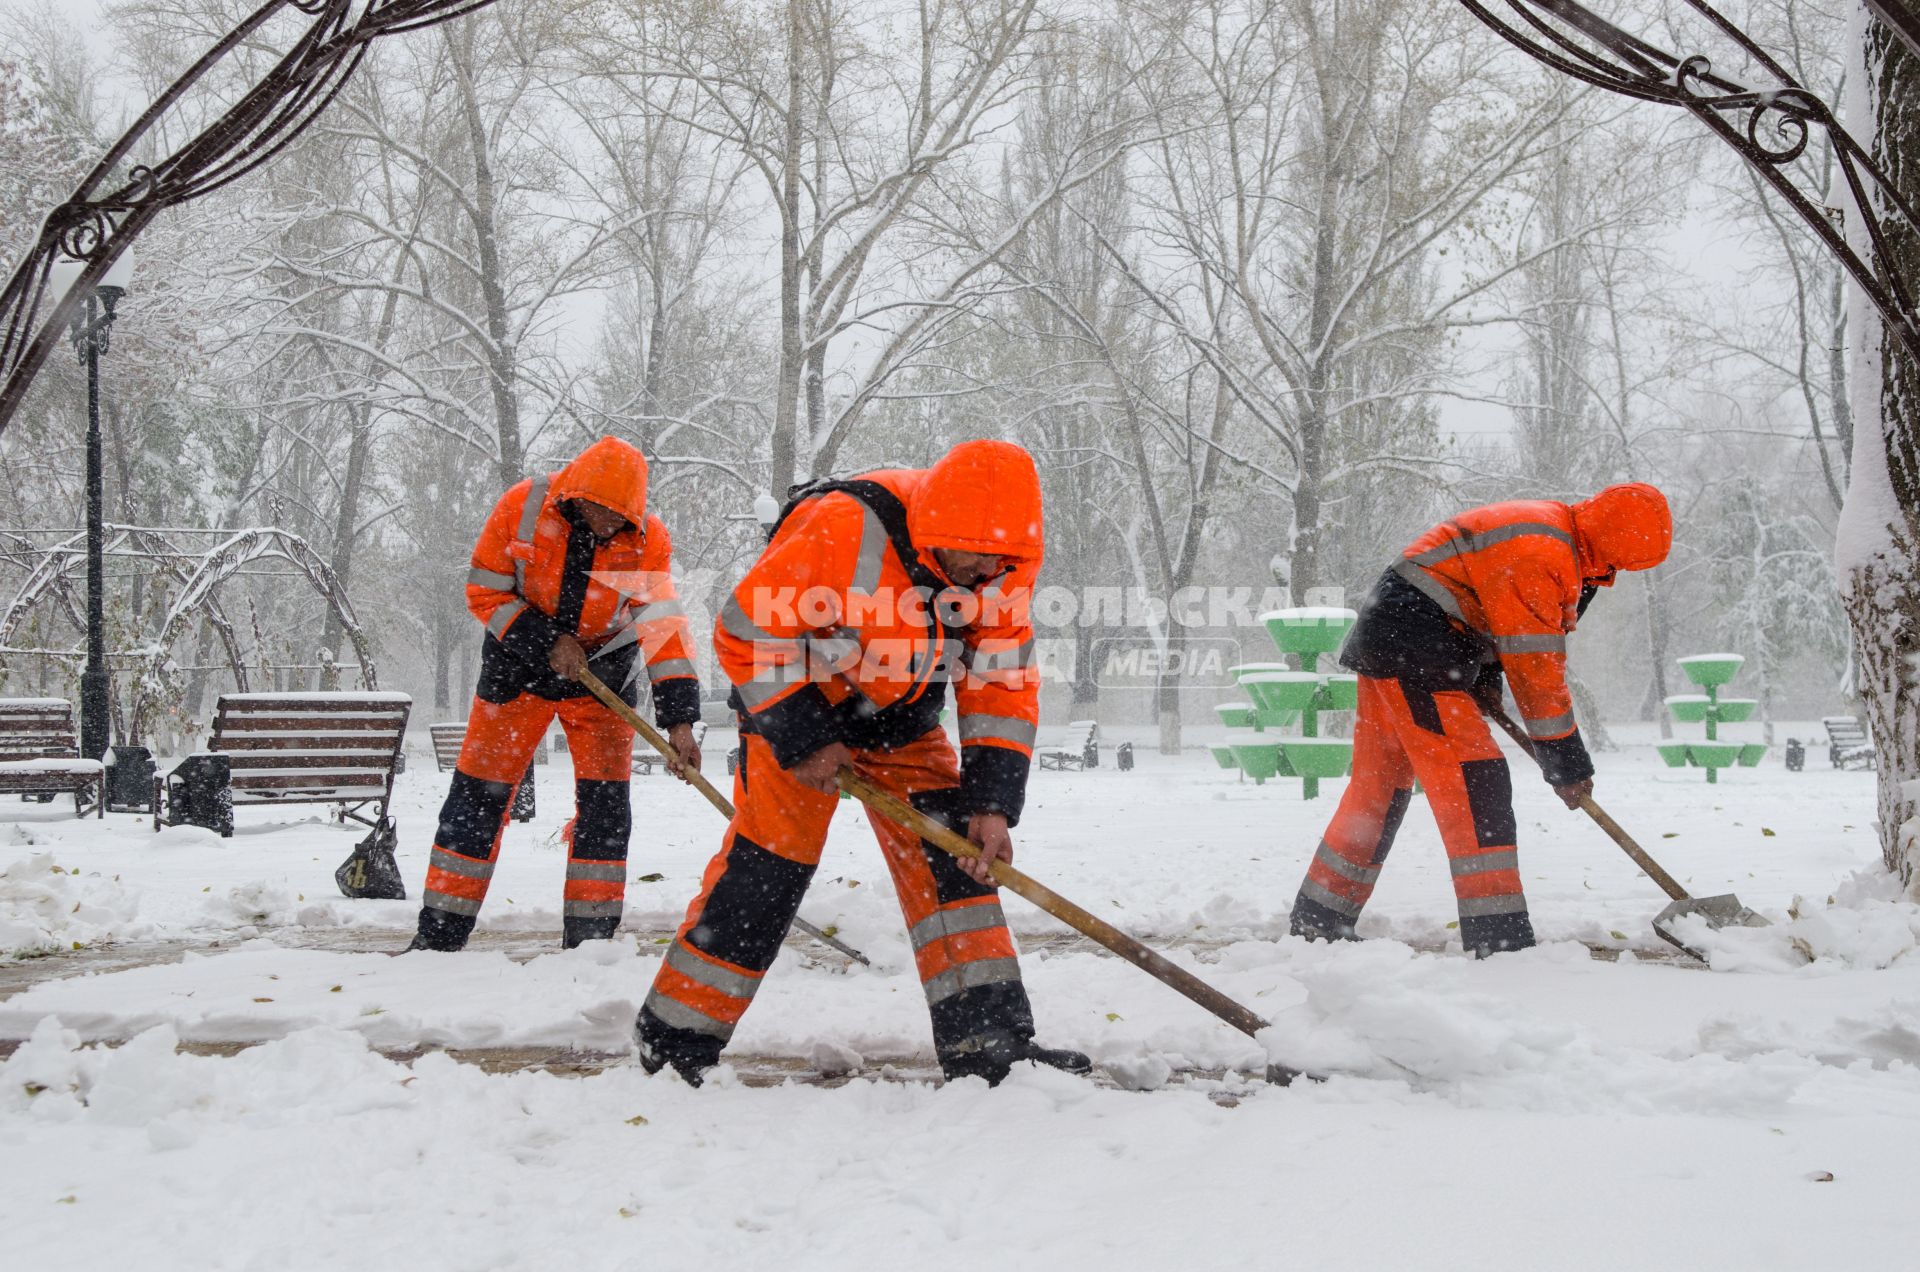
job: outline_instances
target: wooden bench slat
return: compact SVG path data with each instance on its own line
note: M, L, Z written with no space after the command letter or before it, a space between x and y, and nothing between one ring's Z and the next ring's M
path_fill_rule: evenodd
M216 718L215 735L238 732L283 731L312 729L333 732L353 730L393 733L399 731L403 720L396 716L334 716L305 718L290 716L222 716Z
M51 766L0 772L0 792L37 794L72 793L77 801L90 790L98 803L96 814L104 813L104 768L83 760L78 753L78 733L72 704L64 699L0 699L0 763L57 762ZM68 761L87 766L77 770L60 767Z
M347 751L379 751L385 758L393 749L390 740L364 735L352 735L336 737L315 738L275 737L218 739L210 749L222 754L239 755L262 751L305 750L330 752Z
M382 771L358 775L350 774L317 782L314 777L298 775L234 775L230 785L237 801L243 791L272 789L317 791L340 789L358 789L383 790L386 784L386 773Z
M229 769L233 773L261 769L321 768L386 770L393 760L389 753L361 751L314 753L283 753L272 750L229 754Z
M295 698L275 699L251 699L236 703L224 694L217 705L219 714L240 717L271 713L324 714L352 713L397 716L409 714L409 704L402 702L391 703L380 701L352 700L350 696L338 702Z

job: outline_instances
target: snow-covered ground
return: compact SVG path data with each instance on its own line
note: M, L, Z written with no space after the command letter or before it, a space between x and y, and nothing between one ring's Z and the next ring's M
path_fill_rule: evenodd
M670 930L718 841L718 816L668 777L638 778L627 929L617 942L558 950L566 760L540 773L540 818L511 828L482 928L528 935L455 956L384 957L405 942L415 903L347 902L330 875L362 831L328 824L319 810L243 811L233 840L124 815L75 821L70 805L0 804L0 949L25 963L0 966L0 984L35 983L0 1002L0 1039L28 1039L0 1067L0 1247L15 1268L386 1268L950 1268L1787 1268L1901 1265L1920 1232L1911 1204L1920 1136L1920 912L1878 873L1871 774L1832 772L1816 748L1805 771L1731 770L1717 788L1663 766L1632 729L1623 752L1602 756L1597 798L1696 894L1735 891L1777 925L1715 937L1712 972L1668 959L1647 923L1666 900L1601 833L1516 766L1523 866L1542 947L1476 964L1447 947L1453 904L1439 838L1417 799L1355 946L1310 946L1283 936L1290 898L1343 783L1307 804L1294 783L1242 784L1200 752L1168 760L1141 745L1136 770L1035 775L1018 863L1071 899L1133 931L1275 1024L1255 1043L1118 960L1044 942L1064 929L1009 898L1044 1041L1086 1049L1134 1091L1023 1071L998 1090L858 1078L836 1088L748 1086L724 1069L702 1090L621 1066L590 1077L492 1073L434 1054L407 1064L379 1053L417 1046L621 1048ZM789 946L734 1041L737 1053L799 1060L854 1052L870 1066L931 1064L925 1012L885 872L856 807L846 806L803 914L871 955L871 970ZM397 796L402 868L416 896L445 779L417 757ZM1336 1076L1283 1090L1237 1075L1161 1086L1169 1068L1258 1072L1269 1055ZM176 1043L263 1042L237 1054L189 1054ZM1614 964L1590 958L1588 943L1630 951Z

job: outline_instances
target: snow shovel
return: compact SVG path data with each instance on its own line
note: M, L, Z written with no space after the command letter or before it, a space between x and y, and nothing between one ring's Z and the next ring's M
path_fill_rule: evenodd
M996 860L991 870L996 881L1186 996L1252 1038L1269 1025L1267 1021L1132 938L1005 863ZM976 845L850 769L842 768L835 778L842 791L866 804L870 809L957 857L977 856ZM605 706L628 723L666 757L673 758L665 738L590 672L584 672L579 679ZM716 807L732 818L733 807L699 772L687 776ZM1301 1072L1278 1064L1269 1064L1265 1077L1278 1085L1289 1085Z
M632 727L667 761L671 770L684 776L722 815L731 820L735 814L731 802L698 771L690 769L682 771L666 737L657 730L612 691L590 671L583 670L578 680L604 705ZM819 928L796 916L792 924L807 935L836 950L864 966L871 966L870 960L862 953Z
M1107 922L1071 902L1004 861L994 861L990 873L995 881L1175 990L1250 1037L1256 1038L1269 1022ZM849 768L842 767L836 775L837 786L876 813L904 827L957 858L973 858L979 854L976 844ZM1276 1063L1268 1065L1266 1079L1278 1085L1288 1086L1301 1072Z
M1589 796L1582 796L1579 807L1673 900L1651 921L1655 933L1670 944L1705 963L1708 959L1705 952L1685 944L1671 928L1675 921L1690 915L1698 915L1714 930L1731 926L1762 927L1771 925L1769 920L1747 907L1733 893L1694 898L1619 825L1614 819ZM1498 705L1480 701L1481 708L1531 757L1538 760L1532 741Z

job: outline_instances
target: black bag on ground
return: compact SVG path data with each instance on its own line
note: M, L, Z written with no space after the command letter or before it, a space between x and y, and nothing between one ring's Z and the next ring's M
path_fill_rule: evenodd
M375 829L356 845L352 853L335 872L336 882L342 894L350 898L404 900L407 895L394 853L397 842L397 828L392 817L384 817Z

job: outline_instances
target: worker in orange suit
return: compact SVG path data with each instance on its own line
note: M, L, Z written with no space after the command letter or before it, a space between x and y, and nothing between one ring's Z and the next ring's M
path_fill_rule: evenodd
M815 871L837 803L835 773L850 766L965 835L981 849L979 859L964 863L884 818L869 814L896 888L931 1016L936 1053L948 1077L976 1075L996 1084L1021 1060L1086 1073L1084 1054L1038 1047L1014 944L988 873L991 861L1010 861L1035 740L1039 684L1027 603L1043 551L1041 490L1032 457L1010 442L976 440L960 444L928 470L886 470L805 487L788 506L761 557L734 590L716 625L715 650L741 721L742 749L735 782L736 813L657 975L635 1027L639 1057L650 1073L670 1064L691 1083L714 1064L764 980ZM956 689L959 755L939 723L950 679Z
M586 668L633 704L642 668L650 682L657 723L669 735L677 768L699 768L700 754L690 726L699 717L699 690L684 616L671 576L671 543L666 527L647 510L647 463L638 449L609 436L592 444L564 469L516 483L497 503L475 544L467 584L468 609L486 627L478 683L458 764L440 818L412 949L459 950L471 935L488 889L513 794L551 722L558 716L574 763L577 796L563 894L563 941L567 947L612 936L622 914L630 826L629 787L634 732L579 683Z
M1353 939L1355 923L1372 892L1417 780L1427 795L1448 854L1464 947L1478 956L1530 947L1535 939L1519 872L1510 773L1480 709L1501 710L1503 672L1547 781L1570 809L1592 792L1594 769L1577 727L1565 675L1566 640L1598 589L1612 584L1618 571L1650 569L1667 558L1673 524L1665 497L1649 484L1611 486L1584 502L1515 501L1474 508L1420 535L1371 590L1341 652L1340 664L1360 674L1352 778L1310 864L1291 913L1291 931L1311 939Z

